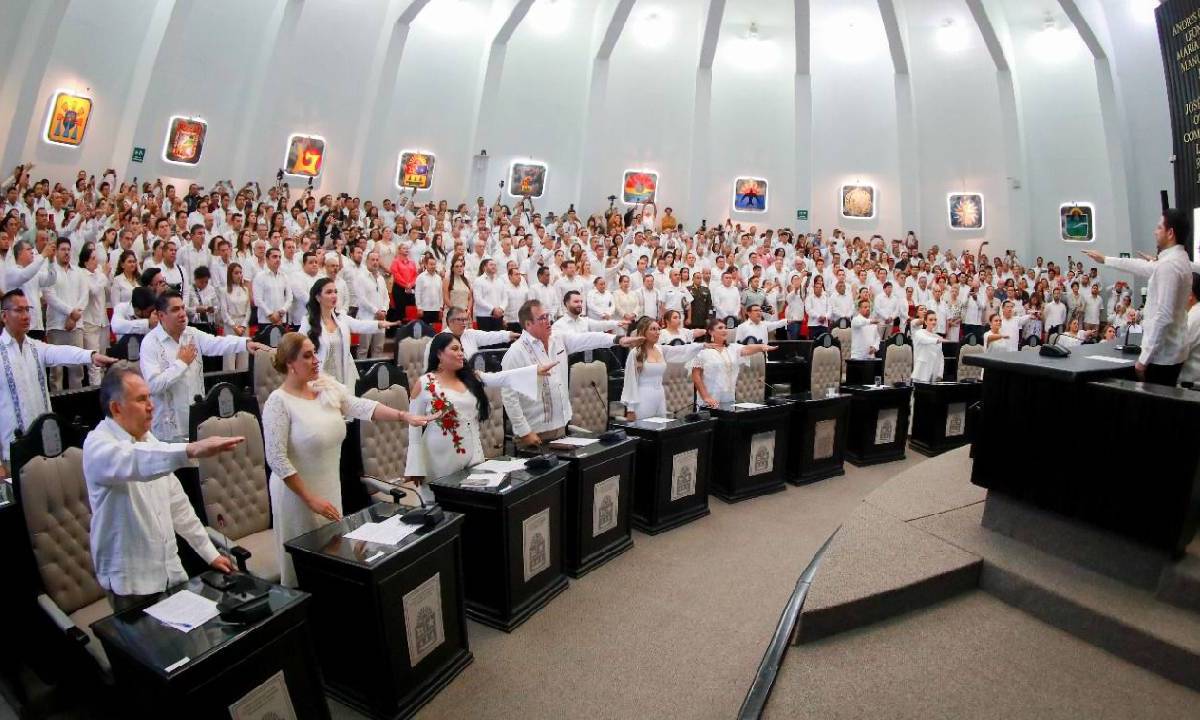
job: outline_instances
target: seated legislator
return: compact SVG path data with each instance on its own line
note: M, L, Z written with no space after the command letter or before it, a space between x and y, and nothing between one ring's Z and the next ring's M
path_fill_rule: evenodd
M100 398L105 418L86 438L83 449L83 467L92 513L90 538L92 557L98 582L106 592L114 613L144 604L164 590L187 579L177 552L175 534L184 538L200 557L213 568L225 573L233 571L231 560L219 554L203 527L173 470L191 465L191 460L230 451L245 440L240 437L210 437L190 444L160 442L150 431L153 405L149 386L134 368L121 366L109 370L100 384Z
M944 357L941 345L947 341L931 330L937 326L936 312L930 310L925 313L921 327L913 329L911 334L914 351L914 363L911 377L913 381L930 383L941 380L944 374Z
M663 379L668 362L685 363L693 359L706 348L703 344L693 343L672 346L661 344L661 330L658 322L648 317L642 317L631 332L629 336L645 338L645 343L627 355L621 401L625 406L627 419L632 421L641 418L661 417L667 414L666 398L663 387ZM673 314L678 319L679 311L669 311L668 315Z
M522 335L506 352L502 361L503 369L510 370L533 365L556 364L548 376L541 377L536 398L531 399L509 388L501 389L505 410L511 422L514 438L520 447L535 447L547 441L563 437L572 413L569 391L567 360L569 354L618 344L628 348L637 347L643 342L643 338L617 337L603 332L560 332L552 329L549 313L538 300L529 300L521 307L518 316L523 329Z
M726 346L729 330L721 319L713 318L708 323L707 332L711 340L690 364L693 383L703 403L710 408L735 402L735 389L741 366L746 363L749 356L774 350L773 346L758 344Z
M0 371L3 375L0 385L0 440L4 464L8 465L10 447L17 431L23 431L40 415L52 411L47 385L46 368L56 366L93 364L99 367L110 365L117 360L94 351L65 345L50 345L28 336L31 320L30 303L22 290L16 289L4 294L0 302L0 317L3 321L3 330L0 334Z
M435 416L434 421L423 427L411 427L405 474L406 478L415 484L426 503L434 499L423 479L440 478L485 460L478 426L489 417L490 407L484 391L484 387L500 387L510 389L529 399L536 399L538 391L538 376L548 376L558 362L551 362L494 373L480 373L469 367L459 337L444 331L435 336L429 344L430 352L428 372L419 378L419 387L410 405L410 413Z
M271 470L269 485L272 515L281 566L281 585L296 587L296 579L290 556L284 550L282 543L341 518L340 456L348 419L406 422L415 426L424 426L430 419L394 409L374 401L355 397L335 379L320 373L316 350L311 340L300 332L285 334L276 350L274 368L286 377L281 386L272 392L263 407L263 425L266 460Z

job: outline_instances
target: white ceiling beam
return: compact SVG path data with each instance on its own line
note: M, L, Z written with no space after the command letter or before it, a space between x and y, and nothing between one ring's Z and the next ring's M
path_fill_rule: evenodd
M1075 0L1058 0L1060 6L1071 22L1096 61L1102 62L1107 60L1107 54L1104 48L1092 26L1084 16Z
M795 67L796 74L803 75L810 75L811 65L811 11L810 0L794 0L795 28L795 48L796 52Z
M1002 72L1008 72L1010 68L1001 42L994 26L983 5L983 0L965 0L968 8L983 39L997 71Z
M885 29L892 58L895 73L907 75L909 71L907 58L894 0L878 0L878 4Z
M636 0L619 0L611 17L595 57L597 61L609 60L617 42L626 26Z
M710 0L706 17L700 55L699 68L703 70L708 70L712 68L722 23L726 0Z

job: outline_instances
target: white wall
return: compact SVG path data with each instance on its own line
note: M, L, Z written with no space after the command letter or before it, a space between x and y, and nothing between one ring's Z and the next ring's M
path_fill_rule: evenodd
M1 120L13 119L2 167L30 158L40 165L35 175L67 180L80 166L97 173L117 158L122 172L210 184L244 167L246 178L268 183L281 163L290 132L316 132L329 141L321 190L357 192L372 198L394 190L396 155L405 148L429 149L439 157L433 199L468 200L471 156L484 147L491 157L488 200L513 159L533 158L550 163L549 185L538 209L601 210L629 167L660 172L660 207L670 205L693 227L703 217L769 226L794 225L796 209L809 209L811 229L841 227L851 234L903 234L902 202L918 210L918 233L929 242L956 245L982 240L1056 258L1068 251L1057 235L1059 203L1082 199L1097 204L1100 250L1147 249L1161 189L1172 186L1166 96L1154 25L1136 20L1126 0L1079 0L1085 19L1101 38L1116 78L1108 99L1085 47L1065 61L1047 62L1029 48L1048 8L1067 25L1057 1L983 3L1000 36L1016 89L1016 148L1001 126L1002 94L995 66L962 0L898 0L905 52L916 120L914 169L901 175L901 139L896 77L877 0L811 0L811 165L797 167L797 112L793 2L789 0L728 0L721 18L709 100L697 108L697 68L709 4L698 0L638 0L606 63L595 63L596 49L618 4L616 0L558 0L570 9L564 31L548 35L537 28L538 0L499 52L491 52L493 39L517 0L432 0L414 19L394 65L385 64L390 26L412 0L173 0L57 0L33 13L27 3L0 0L0 56L15 64L4 69ZM81 149L47 146L40 137L51 94L58 87L89 88L96 108ZM166 164L160 156L170 115L197 114L210 122L204 157L195 169ZM945 195L958 190L982 191L987 197L987 227L979 234L949 230ZM770 181L770 212L764 216L732 213L730 184L738 174L762 175ZM838 217L838 187L856 180L878 186L878 218L859 222ZM736 61L736 47L752 20L777 51L773 63L749 70ZM634 27L656 9L670 25L670 38L661 48L647 48ZM937 28L947 16L969 28L968 46L951 55L936 44ZM12 41L30 32L42 33L44 51L24 55ZM1009 186L1005 163L1019 157L1019 190ZM127 162L133 145L148 148L144 165ZM1109 148L1112 126L1132 152ZM1020 221L1013 209L1017 201L1028 204L1031 222ZM153 67L139 74L139 56L148 50ZM378 122L363 121L361 108L384 115ZM491 75L484 72L490 57L499 61ZM796 194L811 179L811 197ZM363 127L378 141L367 147Z

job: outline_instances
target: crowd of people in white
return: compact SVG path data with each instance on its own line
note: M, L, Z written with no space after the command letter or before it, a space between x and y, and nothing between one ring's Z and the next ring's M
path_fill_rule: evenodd
M272 503L292 514L334 518L338 504L295 481L298 466L327 467L327 458L293 452L281 434L314 438L289 420L327 404L333 418L381 416L376 408L306 384L327 376L342 386L354 386L354 358L379 355L391 327L418 318L448 332L430 351L429 372L412 394L423 414L375 417L408 421L420 437L432 421L451 440L409 455L412 478L454 471L477 457L477 439L462 438L487 411L482 385L500 386L517 441L530 447L557 436L570 420L564 354L616 342L630 348L624 400L631 418L664 412L662 395L654 389L666 362L690 362L701 403L730 401L737 367L746 355L771 351L771 337L814 337L840 324L851 326L853 357L871 357L891 334L904 332L921 348L973 337L990 351L1009 351L1054 334L1065 344L1124 337L1177 301L1154 276L1154 268L1179 265L1169 249L1141 260L1106 258L1025 261L1010 250L990 252L988 242L958 248L924 247L912 231L903 237L854 236L839 229L806 233L733 222L685 227L669 207L660 212L653 203L583 217L575 211L539 213L527 198L512 204L425 202L405 193L376 202L351 196L220 181L208 188L123 180L111 169L96 177L81 171L72 179L33 179L33 164L22 164L0 186L0 292L4 292L0 426L5 459L15 432L50 407L46 390L78 386L89 362L88 383L100 384L110 342L128 334L143 334L140 368L153 403L152 436L166 448L187 441L186 407L204 385L198 355L222 356L227 369L244 369L255 328L273 324L300 332L279 349L277 366L290 380L263 409L268 448L274 448L272 495L290 490L298 501ZM1183 363L1183 381L1200 380L1200 311L1188 312L1185 329L1146 328L1139 367ZM511 342L501 374L483 378L465 363L479 346ZM1150 279L1144 306L1123 279L1104 285L1097 269L1104 262ZM1165 216L1155 235L1187 235L1174 216ZM935 380L937 366L918 362L917 380ZM144 585L109 584L118 595L140 595ZM177 447L167 470L187 460Z

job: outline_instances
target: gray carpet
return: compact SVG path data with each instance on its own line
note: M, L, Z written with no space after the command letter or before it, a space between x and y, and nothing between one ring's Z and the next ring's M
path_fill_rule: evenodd
M921 720L981 718L1106 719L1197 718L1200 694L1172 683L1034 619L979 591L922 610L804 646L791 648L767 707L766 718L917 718Z
M926 459L911 452L907 461L859 469L847 464L847 475L730 506L712 498L712 514L691 524L653 537L634 532L634 548L576 582L510 636L471 622L468 633L476 661L424 708L418 718L729 718L735 715L795 582L815 551L866 495L895 474ZM335 705L334 718L357 718L356 714Z

